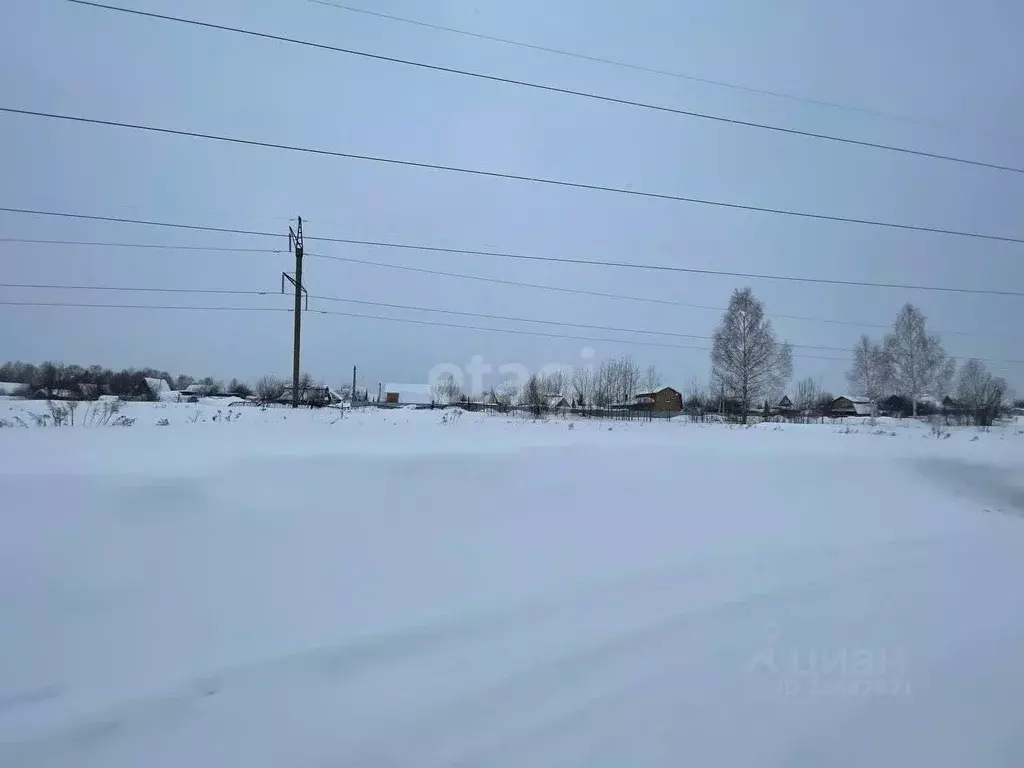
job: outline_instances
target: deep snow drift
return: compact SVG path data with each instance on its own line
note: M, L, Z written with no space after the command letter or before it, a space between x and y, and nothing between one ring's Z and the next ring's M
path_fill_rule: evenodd
M828 426L766 425L746 430L678 423L533 423L502 417L399 410L358 414L236 408L229 422L216 406L131 405L131 428L0 429L0 766L532 766L996 766L1024 764L1019 692L1024 689L1024 617L1017 596L1024 574L1024 433L1016 426L936 439L920 424L858 425L852 434Z

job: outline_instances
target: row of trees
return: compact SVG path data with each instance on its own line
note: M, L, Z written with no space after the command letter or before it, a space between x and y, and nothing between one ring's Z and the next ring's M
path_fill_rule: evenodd
M291 389L291 379L270 375L261 377L254 388L234 377L227 384L212 377L195 378L187 375L174 376L166 371L150 368L128 369L117 371L98 366L85 367L48 361L38 365L16 361L0 364L0 382L15 383L23 385L16 394L27 397L39 397L45 399L94 399L102 395L112 395L127 399L154 400L158 397L148 386L146 379L160 379L166 381L172 390L182 391L193 385L201 387L202 394L212 396L231 394L246 397L254 395L265 401L277 400ZM313 376L304 372L300 378L300 392L317 386ZM356 392L356 400L365 399L369 396L364 389ZM346 385L345 394L351 388Z
M854 349L853 365L847 375L852 394L878 401L894 393L910 400L912 415L917 416L919 400L925 395L940 397L951 395L955 409L970 416L980 425L990 425L998 415L1009 388L1004 378L992 375L982 361L973 358L966 361L957 373L955 360L947 354L940 337L929 331L926 316L916 307L908 302L898 314L891 331L879 343L863 334Z
M172 389L183 390L193 384L202 385L206 393L213 395L230 393L248 396L252 390L243 382L233 378L228 385L212 377L196 378L185 375L173 376L166 371L151 368L114 370L95 365L87 367L48 361L38 365L17 361L0 364L0 381L22 385L19 394L29 397L39 397L47 399L94 399L104 394L125 398L147 400L156 399L156 395L147 384L146 379L163 379Z
M467 394L449 372L432 385L431 394L433 402L442 404L466 402L481 396L484 403L506 409L515 405L527 406L538 412L542 411L552 399L564 398L567 404L580 408L602 408L617 404L630 403L638 393L656 391L662 384L662 378L656 367L652 365L643 370L630 356L624 355L618 358L602 361L595 366L588 366L575 369L558 367L546 369L528 376L524 381L508 378L477 395Z
M852 368L847 375L852 395L866 397L877 402L893 395L908 402L912 415L917 416L919 403L924 394L939 398L955 392L952 407L981 425L989 425L998 415L1008 392L1007 381L989 372L979 359L966 360L957 375L955 360L947 354L939 336L929 331L926 316L916 307L908 302L899 312L890 331L879 343L863 335L854 349ZM780 397L792 375L792 350L789 344L779 342L761 304L748 288L734 292L723 318L713 337L711 356L713 389L720 392L720 400L734 400L742 410L744 421L752 405ZM823 392L812 378L799 383L792 399L796 410L825 412L833 396Z

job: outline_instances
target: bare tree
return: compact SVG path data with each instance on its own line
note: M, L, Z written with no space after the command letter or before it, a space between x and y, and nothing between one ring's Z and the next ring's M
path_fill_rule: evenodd
M627 355L623 355L616 361L618 384L617 401L627 403L632 401L640 388L641 374L639 366Z
M862 335L853 351L853 365L846 375L852 395L866 397L876 402L880 400L887 394L890 386L891 370L886 352L880 344L874 342L866 335Z
M884 343L884 352L892 382L898 393L911 399L913 416L917 416L917 403L922 394L929 393L939 397L948 391L955 373L955 361L948 357L939 337L928 333L926 317L915 307L908 302L901 310L894 323L892 332L886 335Z
M593 399L595 405L602 406L613 404L629 403L634 397L640 387L641 373L639 368L629 355L624 355L617 359L602 361L595 376L594 395Z
M835 398L832 393L823 390L819 392L816 400L812 406L812 415L822 417L830 415L832 411L832 405Z
M644 392L656 392L661 386L662 382L662 378L655 365L651 364L646 370L644 374L640 385Z
M614 392L616 375L614 366L611 361L603 360L594 375L592 401L592 405L599 407L605 407L612 403L614 399Z
M286 391L288 387L286 382L282 378L271 375L265 375L256 382L256 393L260 401L269 402L278 400Z
M450 372L446 372L440 376L438 380L431 386L431 397L433 403L441 405L450 405L458 402L464 397L461 389Z
M509 379L504 379L496 385L489 388L485 394L484 398L484 402L493 404L499 412L503 413L508 411L514 401L516 394L515 382Z
M524 385L521 398L521 403L530 409L530 410L536 418L540 418L546 409L547 403L547 394L545 391L543 378L538 374L532 374L528 379Z
M714 332L711 356L713 381L724 390L726 396L738 399L743 409L743 422L746 423L751 403L760 401L761 397L773 397L782 391L792 374L792 352L789 344L777 342L770 320L765 319L763 304L754 297L750 288L735 290L721 324Z
M981 361L973 358L964 363L960 370L956 394L958 405L965 409L974 419L978 426L990 426L998 415L1002 405L1003 398L1008 388L1006 381L1002 378L992 376Z
M801 414L805 412L813 410L818 404L821 392L821 388L817 381L812 377L808 377L797 383L795 391L793 404L796 411Z
M703 421L705 413L714 410L711 399L708 395L706 386L698 379L694 376L686 386L683 394L684 404L684 409L690 416L692 420L699 420Z
M571 383L574 404L580 407L587 407L593 405L593 399L595 383L595 378L593 370L589 366L579 368L575 370L572 376Z
M542 370L537 376L539 384L545 395L564 395L569 391L571 378L568 370L564 368Z

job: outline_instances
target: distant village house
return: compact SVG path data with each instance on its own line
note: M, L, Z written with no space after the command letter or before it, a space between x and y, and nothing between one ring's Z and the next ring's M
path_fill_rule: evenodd
M845 395L841 395L833 400L831 404L831 412L833 416L877 416L877 405L867 397L858 397Z

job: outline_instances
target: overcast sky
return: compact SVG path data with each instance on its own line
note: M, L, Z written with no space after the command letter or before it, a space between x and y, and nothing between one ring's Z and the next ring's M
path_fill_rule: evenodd
M1023 237L1024 176L761 131L406 67L46 0L10 4L0 60L2 105L359 153L767 206ZM561 57L346 12L299 0L120 0L124 5L553 85L1019 166L1024 164L1024 61L1018 53L1024 6L1011 0L869 0L860 3L549 0L349 0L361 7L597 56L917 118L943 127L852 112ZM1022 290L1024 246L779 216L249 147L0 113L0 204L286 233L289 217L304 216L305 234L797 276ZM777 282L519 261L308 241L306 252L724 308L733 289L749 284L769 312L872 324L889 323L906 300L919 305L935 329L983 334L943 337L952 355L1022 360L1024 299ZM0 306L0 358L162 368L175 373L247 378L291 371L291 316L284 312L195 312ZM336 386L360 366L360 385L375 390L378 381L423 382L437 363L465 364L476 354L491 364L579 364L587 346L600 358L627 353L677 387L709 374L707 351L523 336L308 313L304 318L303 368ZM721 316L718 311L558 293L310 257L305 262L307 290L318 295L565 322L710 335ZM4 282L276 291L288 254L0 244ZM0 213L0 236L286 249L284 240ZM289 307L287 297L150 294L0 288L0 300ZM696 346L705 341L494 321L312 300L311 307L384 316ZM779 336L795 343L851 348L862 331L881 336L882 329L775 318ZM832 391L843 390L847 353L796 349L794 377L815 376ZM1024 391L1024 366L989 365Z

